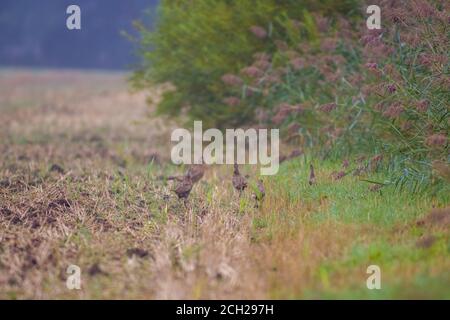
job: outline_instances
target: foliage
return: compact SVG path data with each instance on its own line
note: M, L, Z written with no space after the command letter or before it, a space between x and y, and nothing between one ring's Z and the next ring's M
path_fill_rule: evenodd
M371 131L377 138L378 149L392 159L394 181L401 185L407 184L414 189L425 183L431 183L433 168L437 178L447 180L450 178L438 168L442 166L449 170L448 163L449 106L450 98L449 65L450 43L448 21L449 4L443 1L410 1L406 7L385 4L384 9L391 24L380 34L374 33L365 35L363 39L365 45L363 50L366 68L371 75L365 75L366 84L361 88L367 97L365 108L373 113L374 124Z
M405 3L381 0L383 30L368 30L364 19L356 20L339 13L351 11L364 18L363 6L347 1L292 2L284 0L280 6L271 1L259 2L250 8L248 2L222 2L198 1L195 5L182 2L163 2L161 9L161 20L156 31L152 33L143 30L144 48L154 44L154 51L145 51L145 60L148 64L136 76L137 80L150 80L173 83L177 89L167 93L159 108L160 112L177 115L185 108L189 116L206 121L206 125L219 127L248 125L280 128L286 141L304 147L312 147L321 158L360 158L358 172L376 170L383 166L388 168L391 174L387 182L414 190L437 181L448 183L450 168L448 164L449 104L450 100L449 61L450 44L448 22L449 5L444 1L420 0Z
M218 127L233 126L248 122L253 118L252 105L242 101L243 91L237 99L227 101L229 90L222 81L224 75L237 73L252 61L252 56L258 52L274 52L277 48L273 39L293 44L314 40L314 26L308 12L318 12L331 16L344 12L353 13L357 0L320 0L246 1L230 0L173 1L165 0L160 3L157 22L154 31L150 31L140 24L142 65L132 78L136 86L146 86L152 83L162 83L169 82L176 87L176 92L168 92L158 108L159 113L175 116L186 112L191 118L203 120L205 125ZM296 32L296 27L301 22L306 26L309 34L307 39L300 33Z
M381 2L382 12L388 12L384 30L365 31L362 35L351 30L346 19L338 19L335 27L325 18L318 16L303 21L313 21L301 27L314 35L315 42L295 46L278 43L278 49L273 55L257 55L252 66L266 64L267 68L250 86L253 104L259 106L257 120L260 124L283 128L286 139L304 146L315 146L321 156L345 157L362 155L369 159L365 164L364 170L376 169L383 163L388 164L391 175L389 182L416 190L423 185L430 184L435 179L449 181L448 151L449 73L449 32L445 10L441 5L432 6L430 1L413 2L407 9ZM364 25L359 30L367 30Z

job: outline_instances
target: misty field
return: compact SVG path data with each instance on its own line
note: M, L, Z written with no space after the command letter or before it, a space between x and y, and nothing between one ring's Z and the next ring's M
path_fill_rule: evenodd
M267 195L257 206L253 196L260 171L254 166L241 166L241 173L249 176L249 187L240 198L231 183L233 168L225 165L208 167L202 180L196 184L186 205L173 193L174 183L164 177L184 174L186 167L172 165L170 158L170 132L176 126L166 119L147 117L153 107L146 104L146 94L129 92L125 74L65 71L1 70L0 79L0 299L44 298L123 299L206 299L391 298L450 298L450 215L448 186L434 191L413 193L391 185L383 187L367 181L384 181L386 173L382 170L355 175L360 165L356 159L350 159L344 176L337 175L343 164L314 158L308 154L284 161L277 175L262 177ZM67 267L73 264L81 268L81 290L70 290L66 287ZM366 268L377 264L381 270L381 290L368 290ZM316 184L308 184L310 163L316 167ZM156 88L149 94L156 103L163 89Z

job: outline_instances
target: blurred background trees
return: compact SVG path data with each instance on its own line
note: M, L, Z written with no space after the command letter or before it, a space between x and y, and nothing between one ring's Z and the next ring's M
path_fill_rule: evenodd
M140 25L139 29L142 37L141 50L143 65L134 75L135 85L169 82L176 87L176 91L166 93L158 111L163 114L178 115L184 110L191 118L203 120L205 126L221 128L249 123L254 117L256 107L249 101L242 101L248 94L245 89L233 99L229 96L236 93L223 80L224 75L235 74L246 79L233 79L239 82L257 76L262 66L242 70L252 63L254 55L258 53L274 54L278 50L277 43L293 46L316 41L316 31L312 14L317 13L331 18L344 14L348 16L356 14L360 10L356 0L309 0L257 1L204 0L200 1L161 1L154 33ZM250 85L249 81L245 81L245 85ZM228 82L233 80L229 77Z
M80 0L75 1L67 0L23 0L19 1L11 0L1 0L0 5L0 66L25 67L77 68L125 70L130 68L136 61L135 49L121 32L135 33L132 21L143 17L146 10L154 8L157 4L158 0L136 0L130 1L114 0L102 1ZM81 7L82 29L77 31L71 31L66 28L66 8L72 4L77 4ZM146 23L150 27L153 20L152 16L146 15Z

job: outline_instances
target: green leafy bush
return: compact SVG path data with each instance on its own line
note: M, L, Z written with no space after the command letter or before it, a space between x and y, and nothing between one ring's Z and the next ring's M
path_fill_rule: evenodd
M392 180L384 182L410 187L414 190L437 181L446 183L450 180L449 153L449 123L450 87L449 77L450 31L448 25L449 3L442 0L418 0L403 2L379 0L382 11L383 29L369 31L366 26L364 5L358 1L203 1L195 2L175 1L164 1L161 7L160 20L154 33L142 28L144 65L135 75L136 83L142 84L170 82L177 88L167 93L159 107L159 113L177 115L184 111L193 118L203 120L206 126L225 127L247 125L280 128L286 141L302 147L309 147L322 158L331 157L345 158L343 171L335 174L339 178L351 173L359 175L388 166ZM349 18L355 12L360 19ZM349 165L349 158L359 159Z
M351 14L358 8L358 0L277 0L255 1L225 0L208 0L186 1L163 0L159 7L157 22L154 30L150 31L142 25L138 26L141 33L141 52L143 63L133 76L134 85L141 86L168 82L175 86L176 91L166 92L163 100L158 109L159 114L168 114L174 116L187 113L191 118L203 120L205 126L225 127L239 125L250 121L254 115L254 106L242 100L246 93L242 90L235 99L230 99L231 89L223 84L223 76L237 74L252 61L252 57L259 52L271 53L277 51L277 45L296 45L315 41L315 28L311 13L320 13L326 16L335 16L342 13ZM298 30L299 22L306 28L303 32ZM250 75L251 69L243 72Z
M338 28L320 28L324 18L316 17L315 22L314 41L311 45L303 44L299 47L288 45L279 48L275 53L264 58L271 66L255 83L255 95L249 99L260 105L260 124L283 128L286 138L304 146L317 146L318 153L323 157L332 156L338 157L363 156L369 160L357 167L357 172L375 169L383 163L389 165L392 175L391 182L403 186L407 185L413 189L430 184L435 177L449 182L448 149L450 88L449 83L449 59L450 45L447 9L440 1L415 1L405 5L382 1L382 12L385 12L385 29L369 31L363 26L358 29L364 31L361 35L345 26L346 20L339 20Z

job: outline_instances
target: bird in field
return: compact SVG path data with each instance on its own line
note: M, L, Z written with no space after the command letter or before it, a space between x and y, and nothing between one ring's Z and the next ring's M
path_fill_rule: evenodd
M266 192L265 194L265 188L262 180L260 179L259 179L257 184L258 192L259 190L259 195L257 195L257 200L262 201L265 196Z
M279 160L279 164L282 164L283 162L291 160L296 158L302 155L304 153L299 149L294 149L290 154L286 156L287 155L280 155Z
M232 181L233 186L239 193L240 194L245 190L247 186L247 182L246 178L241 175L239 171L239 168L237 164L234 164L234 171Z
M302 155L303 153L300 149L296 149L294 150L289 154L288 158L289 160L292 159L296 158Z
M265 195L265 188L262 180L260 178L257 182L255 192L252 194L252 198L256 200L257 201L261 201L264 199Z
M183 199L185 203L185 205L193 186L193 183L190 177L188 176L187 175L184 179L177 184L175 189L173 190L176 194L180 200Z
M64 168L57 164L52 164L52 165L49 170L51 172L55 172L60 174L64 174L65 172Z
M308 181L310 186L314 185L316 183L316 179L313 165L311 163L310 165L310 170L309 181Z
M166 176L168 177L163 176L159 176L158 179L162 180L175 181L181 181L185 180L186 177L190 177L191 180L194 184L201 180L204 174L205 170L204 166L205 165L202 164L198 165L194 165L190 166L186 173L182 176Z
M194 165L190 167L189 168L185 176L188 176L194 184L201 180L204 175L205 169L203 164L198 164L200 165Z
M257 187L255 191L252 195L252 198L256 201L255 208L257 208L259 207L259 203L261 203L265 196L265 188L262 180L260 179L258 179L256 187Z

